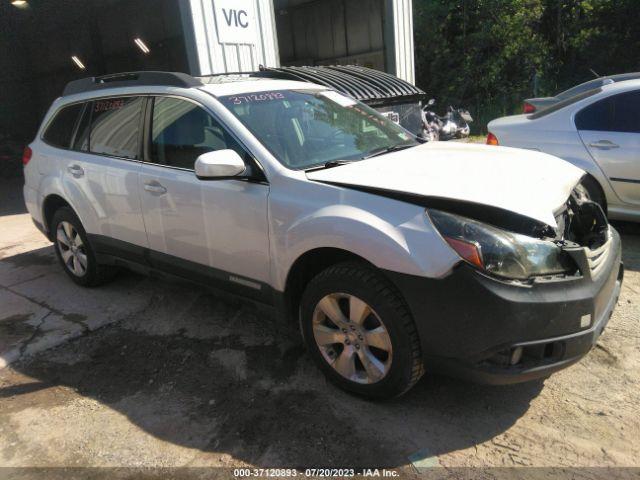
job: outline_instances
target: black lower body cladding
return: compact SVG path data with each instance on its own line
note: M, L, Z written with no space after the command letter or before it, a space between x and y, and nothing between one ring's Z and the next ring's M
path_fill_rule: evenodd
M577 361L590 350L608 322L620 292L623 274L620 238L613 228L611 242L606 262L594 279L589 277L555 279L526 285L501 281L483 274L464 263L459 264L447 277L438 280L390 272L385 272L403 294L414 317L419 334L427 371L446 373L484 383L499 384L520 382L546 376Z

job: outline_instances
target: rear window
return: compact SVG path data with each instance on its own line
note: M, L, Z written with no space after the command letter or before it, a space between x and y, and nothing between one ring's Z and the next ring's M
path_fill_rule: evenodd
M110 98L95 100L91 108L91 129L88 142L90 152L130 159L138 159L139 141L139 129L143 97L122 97L120 98Z
M540 110L532 114L527 117L528 119L533 120L543 117L575 103L589 97L601 92L603 90L600 88L596 88L579 94L562 101L558 102Z
M63 108L58 112L46 130L43 136L43 140L50 145L61 148L69 148L77 120L83 108L83 104L75 104Z

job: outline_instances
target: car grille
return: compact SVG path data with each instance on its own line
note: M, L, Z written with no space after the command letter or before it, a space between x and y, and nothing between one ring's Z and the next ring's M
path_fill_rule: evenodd
M585 251L591 273L593 277L598 276L600 271L602 270L611 251L611 233L609 229L607 232L607 238L604 244L595 249L585 248Z

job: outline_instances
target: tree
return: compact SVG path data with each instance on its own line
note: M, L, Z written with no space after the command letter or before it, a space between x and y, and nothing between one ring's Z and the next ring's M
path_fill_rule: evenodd
M449 103L469 107L476 119L476 126L484 127L487 121L501 115L519 113L523 99L534 95L534 83L539 87L539 95L549 95L592 78L591 69L602 75L640 70L640 29L636 27L637 0L414 0L414 23L416 54L417 84L438 100L441 109Z

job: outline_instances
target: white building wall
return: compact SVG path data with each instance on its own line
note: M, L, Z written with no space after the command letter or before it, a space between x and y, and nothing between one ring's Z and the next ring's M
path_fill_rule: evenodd
M206 75L216 73L247 71L256 71L260 65L274 67L279 66L278 52L273 3L273 0L248 0L253 7L256 23L255 30L255 39L250 43L222 43L218 33L217 23L223 20L216 18L215 2L220 0L183 0L188 2L188 12L182 13L186 20L192 22L192 26L195 46L195 51L191 51L193 68L199 70L193 74Z
M412 0L386 0L387 4L387 21L391 27L386 35L387 61L389 72L410 83L415 84L414 48L413 29Z
M254 43L222 43L219 35L215 7L217 2L233 5L233 0L181 0L183 21L189 32L186 39L192 73L203 75L218 73L258 70L259 65L274 67L280 66L273 0L242 0L243 5L250 3L254 8L256 23L256 33ZM415 82L412 0L385 0L385 26L384 30L387 71L411 83Z

